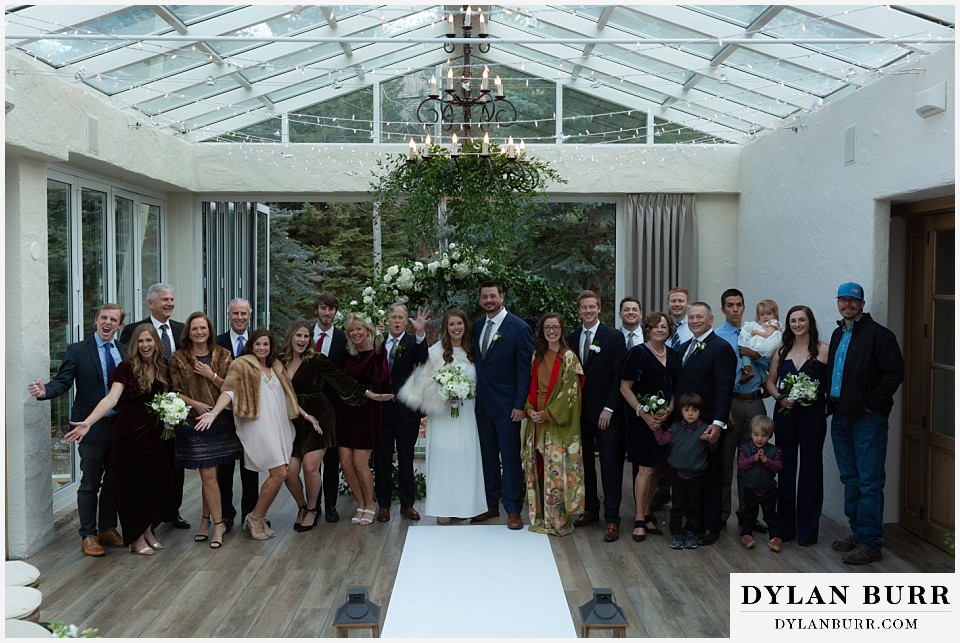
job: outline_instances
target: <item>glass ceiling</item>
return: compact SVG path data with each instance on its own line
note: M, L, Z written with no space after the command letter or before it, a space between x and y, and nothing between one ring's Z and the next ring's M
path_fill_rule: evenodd
M335 112L340 100L368 100L367 115L349 126L363 142L380 142L388 131L422 128L413 117L432 73L441 78L452 56L442 50L450 5L158 5L154 6L8 5L5 11L5 43L46 63L52 75L102 93L113 105L191 142L232 140L289 141L285 126L298 114ZM766 131L793 124L796 119L939 48L954 46L954 6L950 4L897 6L667 5L475 5L485 13L490 51L478 56L484 64L510 88L530 87L531 76L592 98L611 120L653 116L657 124L685 134L678 142L745 143ZM545 108L561 123L538 142L560 142L573 135L577 143L644 142L582 127L584 113L568 113L558 98L547 107L526 115L518 99L518 119L539 123ZM381 112L380 86L405 77L412 79L402 84L407 112ZM335 116L316 117L315 127L345 127ZM277 134L239 140L236 134L255 130Z

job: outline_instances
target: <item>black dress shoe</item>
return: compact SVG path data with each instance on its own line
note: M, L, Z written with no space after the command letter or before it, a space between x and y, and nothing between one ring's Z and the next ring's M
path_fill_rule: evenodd
M696 542L701 546L708 546L713 544L717 542L719 537L716 531L710 530L705 530L699 537Z
M335 506L331 506L326 509L324 516L326 522L330 523L334 523L340 521L340 517L338 512Z
M191 524L178 515L163 521L169 524L175 528L182 529L189 529Z
M224 534L228 533L232 529L234 525L234 518L224 518L223 522L224 524Z

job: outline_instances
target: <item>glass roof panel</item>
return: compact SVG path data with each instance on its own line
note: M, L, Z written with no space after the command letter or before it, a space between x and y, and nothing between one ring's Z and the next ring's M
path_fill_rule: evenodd
M631 9L617 6L612 13L608 25L619 28L630 33L650 38L710 38L709 34L700 33ZM707 43L701 44L693 43L681 45L683 50L708 58L713 58L723 48L717 43Z
M778 82L824 97L846 86L844 82L826 74L822 74L786 61L767 56L741 47L736 49L726 60L725 64L749 73L759 75ZM847 66L838 64L837 73L842 73L839 68Z
M278 37L290 35L327 25L327 20L318 7L308 7L300 11L293 12L256 24L222 34L231 37L262 37L271 36ZM247 44L241 41L220 41L212 37L208 42L214 50L223 56L234 54L263 43L258 42Z
M234 11L242 7L235 5L231 6L223 5L166 5L166 8L187 26L194 24L203 20Z
M741 26L746 27L752 23L770 7L767 5L697 5L689 7L700 12L720 18Z
M693 71L631 51L626 50L618 45L596 45L593 51L594 55L606 59L613 60L636 69L657 75L658 79L668 80L678 84L683 84L695 75Z
M111 95L169 75L206 64L207 58L191 48L182 48L166 54L160 54L134 64L113 71L108 74L92 78L88 77L85 82L89 85L107 94Z
M827 38L862 38L871 35L860 32L790 9L783 9L764 29L764 33L777 37L796 38L822 37ZM838 57L845 61L858 63L875 69L887 65L908 54L909 50L890 44L879 43L874 45L829 44L820 45L804 44L805 47ZM912 34L899 34L903 36Z
M799 109L782 101L764 96L755 92L733 84L706 77L702 77L696 84L697 89L710 94L723 97L727 100L735 102L741 105L749 106L768 114L782 118L791 115Z
M215 80L215 85L208 85L203 83L178 91L176 95L169 94L139 103L139 109L149 115L156 115L194 102L198 99L208 99L216 95L242 86L239 81L228 75Z

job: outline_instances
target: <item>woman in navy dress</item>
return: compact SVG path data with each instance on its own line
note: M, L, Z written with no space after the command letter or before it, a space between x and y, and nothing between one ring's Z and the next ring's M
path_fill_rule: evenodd
M136 326L132 336L135 345L129 356L116 367L109 379L110 391L84 421L70 423L74 428L64 436L66 440L80 442L92 426L113 408L119 406L111 438L111 454L117 498L117 508L125 545L129 545L132 553L150 556L163 547L154 536L151 525L161 523L166 512L171 481L171 470L161 436L162 428L157 418L148 408L148 403L156 394L168 391L170 380L166 363L162 356L160 338L151 322Z
M828 344L820 340L814 315L810 308L798 304L789 310L781 348L773 355L768 379L765 384L767 391L778 401L774 414L775 442L782 452L783 468L779 475L778 515L781 539L786 542L796 538L799 545L811 545L817 542L823 499L823 465L822 454L826 431L826 405ZM807 407L786 398L781 384L785 375L802 373L819 382L817 400Z
M655 488L655 472L665 456L666 448L657 443L654 432L658 428L669 426L671 414L674 408L674 391L679 375L680 361L676 351L666 345L671 329L670 321L663 312L653 312L645 318L642 325L646 341L630 349L624 358L621 369L621 392L630 410L624 413L627 459L639 468L634 481L634 490L637 506L635 525L633 532L633 541L642 542L648 534L662 535L650 510L652 498ZM657 395L666 400L669 408L655 415L638 409L640 405L639 399L647 395Z

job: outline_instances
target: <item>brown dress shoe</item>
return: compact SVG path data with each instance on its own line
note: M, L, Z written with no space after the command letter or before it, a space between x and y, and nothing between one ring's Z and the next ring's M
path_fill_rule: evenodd
M493 518L499 517L499 512L497 507L488 506L488 510L471 518L470 522L476 523L477 522L482 522L488 519Z
M390 509L387 507L380 507L377 513L376 518L377 522L385 522L390 521Z
M124 543L123 538L115 528L111 528L98 534L97 539L100 544L115 547L123 547Z
M400 512L402 516L412 520L420 520L421 518L420 514L412 507L407 507L405 508L401 508Z
M619 526L615 523L607 523L603 538L605 542L616 542L619 538Z
M590 511L586 511L581 514L572 522L575 527L582 527L590 524L597 521L598 517L597 513Z
M105 555L105 551L99 542L97 536L89 535L82 538L82 550L85 555L95 557L101 557Z
M508 529L515 530L519 530L523 528L523 523L519 513L508 513L507 524Z

